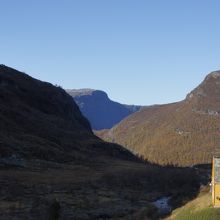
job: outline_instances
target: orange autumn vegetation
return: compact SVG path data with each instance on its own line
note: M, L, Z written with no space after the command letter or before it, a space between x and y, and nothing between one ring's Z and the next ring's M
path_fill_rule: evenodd
M144 109L132 115L110 130L98 132L97 135L108 141L114 142L124 146L133 152L150 161L151 162L164 165L169 164L184 166L189 166L197 164L211 163L211 159L214 154L218 154L220 143L220 72L211 72L205 79L201 85L200 85L188 95L186 99L180 102L164 105L153 106Z

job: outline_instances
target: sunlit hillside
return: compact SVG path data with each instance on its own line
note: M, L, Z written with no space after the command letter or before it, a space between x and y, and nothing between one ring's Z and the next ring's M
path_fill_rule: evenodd
M165 105L154 106L142 110L132 115L111 129L99 132L96 134L108 141L118 143L126 147L133 152L152 162L160 164L169 164L185 166L189 166L197 164L211 163L212 154L218 154L220 143L220 86L220 72L213 72L207 76L203 83L190 93L184 101Z

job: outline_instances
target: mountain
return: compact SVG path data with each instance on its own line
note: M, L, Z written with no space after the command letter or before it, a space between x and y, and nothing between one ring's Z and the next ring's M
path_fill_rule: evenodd
M180 102L163 105L153 106L135 113L108 131L102 131L97 134L104 139L110 141L121 144L133 152L154 163L163 164L161 165L170 164L185 166L189 166L197 164L210 163L213 155L219 154L220 138L220 70L209 74L199 86L187 95L186 99Z
M108 95L105 92L97 90L87 89L81 89L77 90L66 90L74 99L75 100L84 116L90 121L92 128L92 129L97 130L107 129L111 128L125 118L131 114L139 110L140 110L141 106L129 105L124 105L113 101L109 99Z
M201 179L197 169L164 167L143 162L123 147L116 144L106 143L94 135L88 122L82 115L73 99L62 88L56 87L51 84L37 80L23 73L4 65L0 65L0 189L0 220L11 219L45 220L66 219L89 220L94 219L131 219L131 216L136 216L144 213L144 218L158 219L163 213L155 207L153 202L161 197L168 196L172 198L173 207L178 206L196 195L200 187Z
M5 66L1 66L0 71L0 131L0 155L3 157L15 157L43 159L54 161L66 161L75 159L78 160L88 159L93 148L100 148L100 153L108 155L112 154L109 149L98 146L104 143L93 135L89 122L82 115L78 107L69 95L63 89L56 87L51 84L34 79L29 76L12 69ZM125 150L119 147L112 150L122 151L124 156Z

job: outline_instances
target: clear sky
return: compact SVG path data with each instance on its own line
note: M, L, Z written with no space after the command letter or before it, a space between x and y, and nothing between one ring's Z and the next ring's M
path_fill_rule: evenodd
M173 102L183 99L185 95L202 81L206 74L214 70L220 69L220 0L214 0L0 0L0 63L10 66L25 72L36 78L60 85L64 88L89 88L105 90L113 100L129 104L140 104L144 105Z

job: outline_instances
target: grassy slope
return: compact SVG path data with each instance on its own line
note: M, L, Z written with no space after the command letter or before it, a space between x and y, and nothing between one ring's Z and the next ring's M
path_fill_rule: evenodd
M216 209L212 207L211 200L211 193L202 193L194 200L190 202L184 206L174 211L172 214L167 220L216 220L220 219L220 209Z

